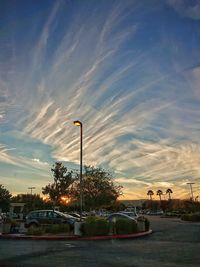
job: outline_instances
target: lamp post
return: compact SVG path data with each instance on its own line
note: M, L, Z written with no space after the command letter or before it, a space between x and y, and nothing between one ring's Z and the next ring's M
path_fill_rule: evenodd
M83 127L82 122L81 122L77 120L78 121L74 121L74 125L80 127L80 221L82 221L82 217L83 203L83 190L82 175L82 160L83 156L82 149L82 145Z
M193 202L193 194L192 185L195 183L191 182L186 183L189 185L190 185L191 193L191 199Z

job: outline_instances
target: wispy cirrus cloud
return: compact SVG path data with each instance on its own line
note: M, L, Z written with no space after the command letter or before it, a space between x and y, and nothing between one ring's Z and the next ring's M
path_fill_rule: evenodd
M35 169L43 170L47 170L47 165L49 169L49 163L43 161L37 158L29 159L31 158L20 156L15 154L16 150L16 148L9 148L6 146L2 144L0 144L0 162L6 164L20 167L30 169L30 168L34 170Z
M173 36L170 31L164 36L147 27L152 20L152 14L159 16L166 4L156 1L158 5L148 4L148 8L144 9L145 4L137 1L121 1L117 4L113 3L107 4L105 10L103 2L86 17L85 12L69 14L65 1L56 1L38 32L37 38L31 35L33 42L27 42L26 46L30 48L24 57L15 52L15 61L9 66L13 73L8 77L2 77L0 81L0 92L4 93L5 97L0 109L0 115L7 124L5 131L10 128L15 127L32 140L40 141L42 145L51 147L50 156L52 160L60 160L79 164L79 129L73 125L73 121L79 118L83 123L84 164L105 166L114 170L117 176L116 181L124 183L126 195L139 197L146 196L146 189L151 188L172 186L178 190L180 196L187 193L181 184L186 177L191 177L194 181L198 181L199 171L199 118L200 113L197 107L199 103L199 67L191 68L190 64L195 63L198 57L191 56L188 64L186 53L181 51L185 43L176 45L180 49L175 49L177 35ZM9 151L3 151L1 157L2 161L21 166L23 162L26 167L47 171L48 166L45 159L33 155L17 157L17 153L9 154ZM179 1L168 1L173 8L180 7ZM70 20L62 14L66 13L70 16ZM12 46L15 50L19 49L16 44ZM152 36L146 34L152 31Z
M171 7L173 7L181 16L196 20L199 20L200 18L200 4L198 0L191 1L183 0L167 0L167 1Z
M151 91L154 86L162 85L163 78L163 73L155 75L154 71L143 86L137 85L138 89L130 88L130 93L124 95L114 90L114 94L120 94L114 98L112 87L123 81L126 75L130 75L130 72L138 71L138 66L141 59L141 55L137 55L134 62L121 66L105 79L95 91L91 91L91 87L95 85L96 74L102 72L107 65L109 60L113 60L117 54L122 39L115 43L115 50L112 46L109 53L109 46L101 46L101 57L98 53L93 56L94 63L85 65L78 80L69 79L72 83L70 88L65 92L60 86L63 95L69 96L69 106L64 109L57 107L56 103L51 103L51 108L48 107L45 114L36 119L39 123L36 128L33 123L32 129L26 128L31 135L44 141L55 145L54 157L65 160L78 162L78 142L79 136L75 133L75 129L66 125L66 132L63 128L66 115L66 121L72 122L75 117L82 117L86 123L86 128L84 124L84 138L86 161L89 164L101 164L106 161L109 166L116 170L127 172L132 166L136 166L138 172L141 172L142 179L148 180L161 179L163 172L163 176L182 175L189 174L192 169L177 170L177 167L180 163L178 159L184 154L180 149L177 153L177 163L171 172L167 168L171 169L171 165L174 161L173 157L169 156L174 153L169 151L169 147L162 142L157 145L151 143L145 142L143 147L138 141L138 148L136 153L131 150L132 143L123 144L117 150L116 147L121 145L117 139L124 135L133 134L138 134L138 129L145 129L152 121L156 119L158 112L165 112L174 106L177 108L176 101L161 102L163 93L157 92L156 97L138 103L142 93ZM75 58L79 48L76 42L72 49L71 58L71 62ZM170 161L167 166L159 161L167 159ZM95 106L100 100L100 112ZM67 61L62 63L62 68L69 65ZM170 130L177 135L177 127ZM141 69L145 72L145 60ZM62 75L62 71L59 68L59 75L56 71L57 76ZM137 155L148 154L138 159ZM127 111L125 107L133 103ZM155 151L151 153L151 147L155 147ZM105 98L110 92L112 97ZM83 27L82 27L82 34L86 35ZM182 120L177 118L175 124ZM112 24L106 27L113 28ZM82 39L80 32L78 38ZM127 37L122 35L125 41ZM50 68L50 75L53 71ZM110 153L105 152L109 149ZM155 134L151 132L152 137ZM150 152L147 150L150 146ZM147 165L150 170L147 171ZM61 46L65 47L66 43ZM182 166L187 163L183 162ZM41 113L45 109L41 109ZM55 63L56 67L59 64ZM55 127L56 124L60 126ZM113 39L116 39L114 35ZM147 62L147 68L149 63Z
M5 146L6 145L0 144L0 161L6 163L17 165L18 165L20 164L16 162L14 158L15 157L12 157L9 153L10 150L14 150L12 149L10 149Z

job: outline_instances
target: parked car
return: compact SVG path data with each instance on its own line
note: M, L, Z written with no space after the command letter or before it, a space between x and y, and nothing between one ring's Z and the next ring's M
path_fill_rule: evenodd
M119 212L123 214L124 214L136 219L138 218L138 214L137 213L132 211L133 212L123 211Z
M68 212L70 213L64 212L64 214L72 216L78 219L79 221L80 219L80 214L75 212ZM84 221L86 218L86 217L85 215L84 217L82 213L82 218Z
M148 210L147 215L162 215L165 213L161 210L156 210L158 211L149 211Z
M137 222L136 219L136 218L131 217L126 214L124 214L119 212L117 213L113 213L108 216L107 219L109 222L114 222L120 219L131 220L135 222Z
M58 211L52 210L34 210L36 211L32 211L26 216L25 223L25 227L28 228L32 226L33 227L37 227L42 225L61 224L69 224L71 229L72 228L73 228L75 222L80 220L70 215L62 213Z

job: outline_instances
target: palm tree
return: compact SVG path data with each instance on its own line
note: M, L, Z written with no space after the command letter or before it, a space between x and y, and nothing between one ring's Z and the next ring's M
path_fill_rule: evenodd
M163 194L162 190L157 190L157 194L159 197L161 202L161 195L163 195Z
M167 193L169 197L169 200L171 200L171 195L173 192L169 187L166 191L166 195Z
M148 190L147 194L150 198L151 201L152 199L152 195L153 197L154 193L152 190Z

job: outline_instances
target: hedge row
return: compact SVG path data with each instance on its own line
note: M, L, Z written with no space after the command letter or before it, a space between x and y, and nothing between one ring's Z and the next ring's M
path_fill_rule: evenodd
M85 222L81 225L81 230L83 235L86 236L99 236L117 234L130 234L149 230L149 221L148 219L143 217L140 219L138 219L138 223L134 221L123 219L119 219L114 222L110 222L103 218L95 217L91 216L93 217L88 217ZM54 224L56 225L51 225L44 227L32 227L28 228L27 235L42 235L46 233L51 233L55 234L60 233L69 233L70 229L69 225L67 224Z
M185 214L181 216L181 219L185 221L187 221L200 222L200 213L194 213L190 214Z
M109 222L105 219L96 217L88 217L84 223L83 222L81 230L83 235L90 236L96 236L114 234L128 234L140 232L149 230L149 223L148 219L144 218L142 222L144 226L143 228L139 227L141 224L141 222L138 222L138 224L134 221L123 219L119 219L115 221L117 222Z
M51 233L55 234L60 233L69 233L70 231L70 226L67 224L52 224L54 225L50 225L43 227L29 227L27 231L27 235L42 235L46 233Z
M89 236L93 236L108 235L110 228L109 224L106 219L93 217L88 217L84 223L83 222L81 230L83 234L84 235Z

